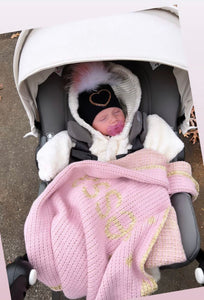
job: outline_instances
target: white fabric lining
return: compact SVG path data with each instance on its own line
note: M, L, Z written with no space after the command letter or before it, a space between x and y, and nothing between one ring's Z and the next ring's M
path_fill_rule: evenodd
M21 33L16 46L14 57L14 75L17 88L30 122L31 131L36 137L37 131L34 125L34 120L37 116L37 108L35 102L35 96L37 95L38 85L42 83L57 67L68 64L88 61L115 60L131 60L155 62L173 66L181 70L180 74L174 74L180 78L186 77L186 65L183 53L181 38L180 27L177 16L167 10L173 11L176 14L176 8L169 7L165 7L165 10L160 9L154 9L141 11L122 15L82 21L45 28L40 28L26 31ZM183 133L187 132L190 107L192 107L192 98L185 97L185 91L181 88L180 91L184 93L181 97L183 100L185 112L186 120L181 128ZM159 25L161 37L153 33L158 30L153 30ZM95 47L88 47L87 40L88 39ZM108 28L104 37L104 26ZM64 37L68 35L72 42ZM81 29L86 34L82 35ZM161 43L161 38L166 41ZM179 85L181 80L177 80ZM133 38L137 35L137 39ZM85 47L81 47L82 43ZM41 53L37 52L41 49ZM188 104L184 104L187 100ZM87 39L87 33L89 38ZM101 38L103 33L103 39ZM103 47L101 43L103 41ZM114 40L114 43L110 42ZM81 36L81 38L76 37Z

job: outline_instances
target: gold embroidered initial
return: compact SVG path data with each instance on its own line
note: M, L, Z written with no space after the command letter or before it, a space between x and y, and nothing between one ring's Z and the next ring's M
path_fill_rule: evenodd
M105 232L106 236L110 239L116 239L120 238L125 237L124 239L126 240L130 237L131 231L132 231L134 227L136 222L136 218L133 213L128 211L123 211L125 212L121 212L120 215L126 215L130 218L131 222L129 223L129 227L126 229L123 227L117 217L114 216L109 219L106 224L105 228ZM112 224L116 226L119 231L119 234L111 233L110 228Z
M105 196L106 202L106 212L103 214L101 211L101 209L98 201L96 204L96 211L97 211L99 215L102 219L107 217L108 216L111 209L111 204L110 197L111 195L115 195L118 199L116 206L117 207L119 207L120 206L122 201L122 197L120 193L116 190L112 190L108 192L107 192Z
M95 193L93 194L91 194L88 192L86 187L83 187L82 192L83 190L83 192L87 198L94 198L98 195L99 191L99 188L98 187L102 185L106 187L107 188L111 186L106 182L101 182L94 185L94 187Z
M126 259L126 263L128 266L129 267L133 266L132 265L133 259L133 255L131 255Z
M100 179L98 178L90 177L87 175L84 176L77 179L73 182L72 187L77 187L81 182L87 180L88 181L92 180L90 181L96 182Z

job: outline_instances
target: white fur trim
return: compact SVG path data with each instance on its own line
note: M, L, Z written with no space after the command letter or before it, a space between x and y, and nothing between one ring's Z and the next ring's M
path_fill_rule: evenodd
M51 139L38 151L37 155L37 159L39 170L39 176L41 180L45 181L49 181L53 179L59 172L67 166L69 162L70 150L72 147L72 143L70 138L68 135L67 131L62 131L57 134Z
M146 272L152 276L153 276L154 280L157 282L161 279L161 275L160 271L158 267L154 267L152 268L146 269Z
M129 149L133 146L129 144L129 138L127 137L121 138L121 136L119 135L110 138L106 136L106 140L97 139L97 137L95 137L93 144L90 149L91 153L97 156L99 161L108 161L116 159L116 155L122 154L126 154L128 150Z
M98 131L81 119L77 112L78 108L78 93L74 87L75 86L71 86L69 92L69 97L68 101L71 113L75 120L79 124L88 130L91 134L93 139L93 143L90 149L91 152L98 157L98 160L103 161L114 159L118 154L127 153L127 150L131 148L131 146L129 143L129 133L135 113L138 109L140 104L141 98L141 89L139 81L137 77L129 70L123 66L112 63L104 63L104 64L111 76L115 81L111 82L111 85L116 95L126 110L126 118L125 125L122 132L120 134L113 137L108 137L103 135Z
M184 144L165 121L157 115L153 115L149 115L147 118L147 134L144 143L144 148L145 148L157 151L162 154L166 156L167 160L170 161L184 148Z
M76 64L73 68L72 79L71 77L73 87L77 93L82 93L80 92L87 91L97 89L97 88L101 83L105 84L109 84L111 85L114 81L114 79L112 75L107 69L102 62L91 62L87 63L82 63Z

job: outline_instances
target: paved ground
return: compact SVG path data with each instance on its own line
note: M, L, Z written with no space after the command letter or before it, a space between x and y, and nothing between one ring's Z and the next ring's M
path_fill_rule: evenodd
M23 228L25 219L33 200L37 197L39 181L35 164L35 148L37 145L37 140L31 137L24 139L23 137L30 129L26 115L17 93L13 79L12 64L14 50L17 39L11 39L11 34L0 35L0 84L3 84L3 88L0 92L1 99L0 104L0 177L0 231L2 238L6 263L14 260L16 256L25 254L23 235ZM200 184L200 196L194 205L201 236L201 246L204 248L204 170L202 163L199 143L192 145L189 141L185 139L186 149L186 160L191 163L194 177ZM159 284L159 288L158 293L163 293L198 287L199 287L194 278L194 268L198 265L194 262L186 267L174 270L166 270L162 271L162 278ZM35 299L47 300L51 299L51 292L45 287L39 283L28 292L26 299L36 300Z

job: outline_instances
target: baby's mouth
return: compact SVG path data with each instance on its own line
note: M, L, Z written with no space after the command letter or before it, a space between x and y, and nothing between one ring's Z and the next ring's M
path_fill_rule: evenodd
M107 129L108 135L110 136L114 136L122 132L122 131L124 127L124 122L120 121L118 121L117 124L109 126Z

